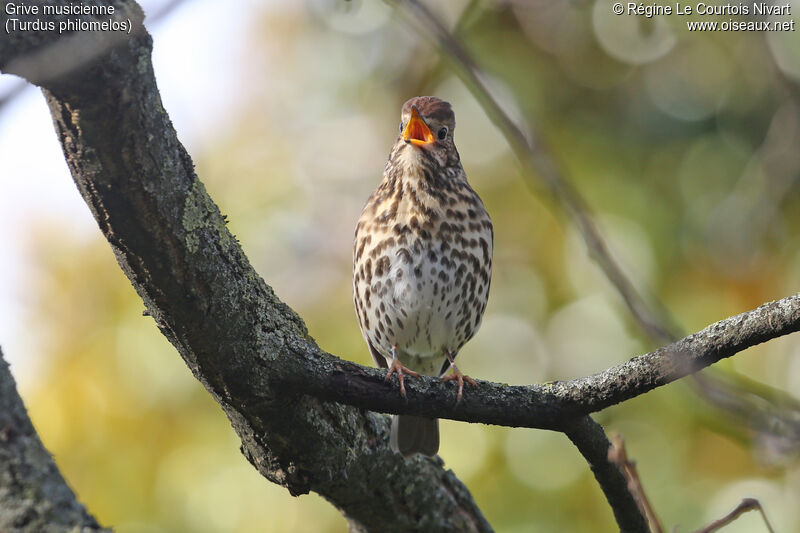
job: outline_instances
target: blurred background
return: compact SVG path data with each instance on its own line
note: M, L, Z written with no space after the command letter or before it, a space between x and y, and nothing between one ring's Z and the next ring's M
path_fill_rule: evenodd
M653 348L591 258L573 224L543 188L531 194L504 139L435 48L384 3L370 0L245 1L225 5L208 0L172 2L143 1L154 40L154 65L164 104L206 185L258 272L305 319L314 338L327 351L363 364L372 364L351 306L351 252L353 229L365 200L377 184L396 131L401 103L418 94L434 94L452 102L458 122L455 138L471 183L484 200L495 224L494 280L482 329L458 356L461 370L480 379L522 384L585 376ZM686 333L797 291L800 278L800 91L800 43L797 33L688 32L685 17L613 16L610 1L426 1L475 57L494 96L514 119L545 141L564 174L585 197L613 251L636 286L660 299ZM72 183L41 94L7 75L0 78L0 211L0 341L40 435L79 497L101 522L121 532L344 532L347 524L334 508L314 494L296 498L260 477L238 451L238 440L221 412L147 316ZM654 506L666 526L688 531L723 515L745 497L758 497L778 531L800 531L800 443L782 432L710 405L681 381L598 414L609 433L622 433ZM614 531L612 514L582 458L561 434L442 421L442 457L471 490L497 531ZM790 424L800 424L800 339L792 335L749 350L714 366L724 377L777 402ZM765 531L759 516L751 512L726 530L730 532Z

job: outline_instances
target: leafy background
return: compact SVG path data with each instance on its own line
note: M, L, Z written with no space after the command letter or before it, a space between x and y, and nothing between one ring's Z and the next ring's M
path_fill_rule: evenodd
M351 306L351 234L363 203L377 183L396 132L400 106L410 96L433 93L453 103L458 122L455 136L468 176L493 217L496 235L493 286L482 330L459 354L460 368L481 379L519 384L571 378L595 372L652 348L588 254L574 226L544 189L530 193L504 140L437 50L383 4L368 0L308 0L304 2L245 2L232 7L209 1L184 2L153 28L156 71L165 105L194 158L197 169L256 268L281 297L304 317L313 336L326 350L359 363L371 364ZM685 332L797 291L800 274L799 50L798 34L688 32L685 17L613 16L608 1L469 1L427 2L473 54L506 112L545 142L560 167L587 200L614 253L636 285L661 299ZM29 90L0 114L0 235L7 254L0 255L0 335L36 427L71 485L99 520L123 532L198 531L346 531L344 518L316 494L296 498L262 479L238 452L238 441L221 412L154 327L70 182L40 96ZM597 415L609 432L623 434L656 510L666 524L685 531L723 515L744 496L759 497L778 531L800 530L798 442L754 429L750 421L713 408L681 381ZM561 434L443 422L441 457L468 486L497 531L613 531L612 515L582 458ZM800 401L800 343L790 336L750 350L715 366L729 379L770 392L787 405ZM750 513L726 531L763 531L761 519Z

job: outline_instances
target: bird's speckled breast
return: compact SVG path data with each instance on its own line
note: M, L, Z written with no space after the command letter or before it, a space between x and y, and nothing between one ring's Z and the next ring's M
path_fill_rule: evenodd
M367 203L357 226L354 244L354 298L361 328L366 339L390 362L392 345L398 345L401 361L411 369L428 374L437 374L442 364L445 349L455 355L478 329L488 295L491 276L492 228L490 219L481 201L467 183L464 174L440 177L438 183L420 167L409 166L396 173L388 172L381 184Z

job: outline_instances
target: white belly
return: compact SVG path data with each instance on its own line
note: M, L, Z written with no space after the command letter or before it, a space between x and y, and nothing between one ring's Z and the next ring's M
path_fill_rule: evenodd
M394 280L387 299L386 314L393 323L404 326L395 329L397 343L408 360L407 365L414 370L427 373L438 373L445 356L445 350L453 348L449 345L455 337L456 325L456 313L447 303L448 287L430 276L431 264L423 261L422 276L415 276L413 265L403 263L393 267L390 278ZM415 364L423 368L415 368Z

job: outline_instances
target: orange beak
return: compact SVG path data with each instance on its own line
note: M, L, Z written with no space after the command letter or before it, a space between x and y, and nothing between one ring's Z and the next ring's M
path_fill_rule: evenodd
M422 146L434 143L434 137L430 129L418 113L417 109L414 105L412 108L412 114L402 135L404 140L418 146Z

